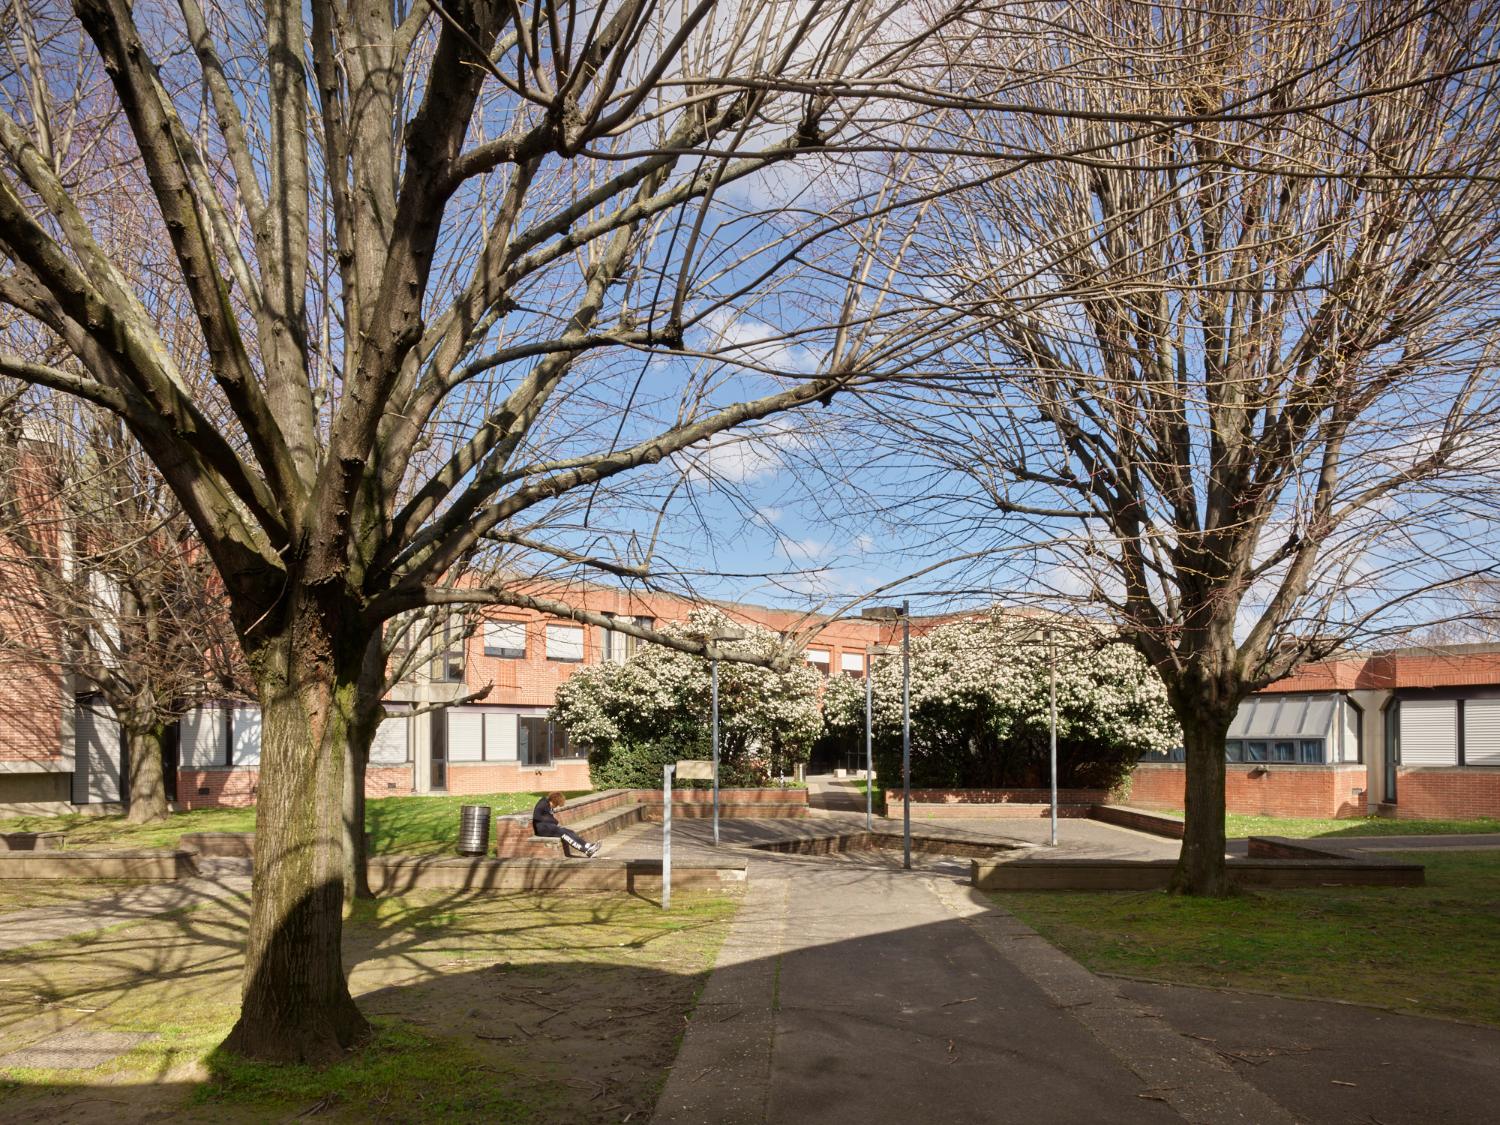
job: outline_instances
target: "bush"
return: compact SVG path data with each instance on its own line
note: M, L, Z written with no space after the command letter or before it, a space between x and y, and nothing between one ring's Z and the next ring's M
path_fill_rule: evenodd
M623 664L606 663L581 669L559 688L552 716L566 727L571 738L588 746L591 778L596 787L659 787L663 765L682 759L711 757L710 667L704 658L647 643ZM721 785L760 785L804 762L823 725L817 696L821 676L804 665L781 670L721 660L719 665ZM731 623L720 611L696 610L686 623L667 624L663 630L701 636ZM736 623L750 635L731 647L768 658L777 651L781 640L768 630Z
M1046 787L1049 777L1048 656L1032 625L1019 628L996 619L945 624L912 641L911 738L912 785L921 788ZM1065 787L1110 789L1121 782L1144 752L1165 750L1181 742L1161 681L1132 649L1097 635L1074 636L1072 642L1060 642L1056 683L1059 784ZM874 746L877 777L886 788L901 784L901 661L887 659L874 669ZM834 733L864 730L863 694L843 690L828 694L824 720Z

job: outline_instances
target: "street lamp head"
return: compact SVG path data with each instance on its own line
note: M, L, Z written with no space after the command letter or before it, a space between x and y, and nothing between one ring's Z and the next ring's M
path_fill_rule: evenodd
M872 657L884 657L896 655L900 651L898 647L893 645L868 645L866 649L867 654Z
M905 612L902 606L886 605L882 606L871 606L861 609L860 615L864 620L892 621L900 619Z

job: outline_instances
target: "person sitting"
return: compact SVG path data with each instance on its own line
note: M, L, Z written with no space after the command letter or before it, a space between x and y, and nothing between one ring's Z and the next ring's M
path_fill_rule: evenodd
M599 850L599 843L589 843L576 833L560 824L554 812L563 807L566 799L561 792L553 792L542 797L534 806L532 823L534 835L540 837L562 838L565 853L571 854L570 849L578 850L587 858L593 858Z

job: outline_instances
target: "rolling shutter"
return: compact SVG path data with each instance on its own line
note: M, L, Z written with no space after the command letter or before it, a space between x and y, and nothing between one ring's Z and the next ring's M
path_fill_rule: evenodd
M1454 700L1420 700L1402 699L1399 707L1401 764L1407 766L1452 766L1457 764L1457 706Z
M80 701L77 707L75 721L75 765L72 800L75 804L118 803L122 800L121 783L123 749L119 724L102 700Z
M1465 702L1464 743L1464 762L1469 765L1500 765L1500 699L1476 699Z
M555 625L548 625L545 632L546 640L546 658L550 660L581 662L584 658L584 630L578 627Z
M513 714L497 712L486 712L484 716L485 730L485 751L487 760L514 762L518 760L517 736L517 717Z
M463 710L455 709L447 712L447 759L452 762L473 762L483 760L483 712L474 710Z
M260 708L256 706L236 706L232 713L232 741L231 764L236 767L247 766L258 766L260 762L262 719Z
M226 713L223 709L204 707L188 712L179 723L180 759L183 768L195 769L224 767L226 755L224 725Z
M381 721L372 740L369 757L370 764L387 765L401 765L409 761L408 738L409 717L403 714L396 714Z

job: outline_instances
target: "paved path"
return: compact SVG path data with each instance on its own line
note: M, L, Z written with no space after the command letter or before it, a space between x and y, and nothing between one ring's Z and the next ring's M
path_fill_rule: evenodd
M101 898L4 914L0 919L0 953L42 942L56 940L144 919L226 898L241 898L249 896L250 879L239 874L212 878L198 878L135 887Z
M932 860L913 873L900 870L899 857L818 858L753 857L749 893L698 1008L653 1119L664 1125L816 1122L820 1125L907 1125L914 1122L1165 1122L1182 1120L1273 1125L1294 1120L1275 1101L1241 1080L1216 1052L1176 1033L1148 1007L1120 996L1115 985L1094 977L965 885L965 872Z

